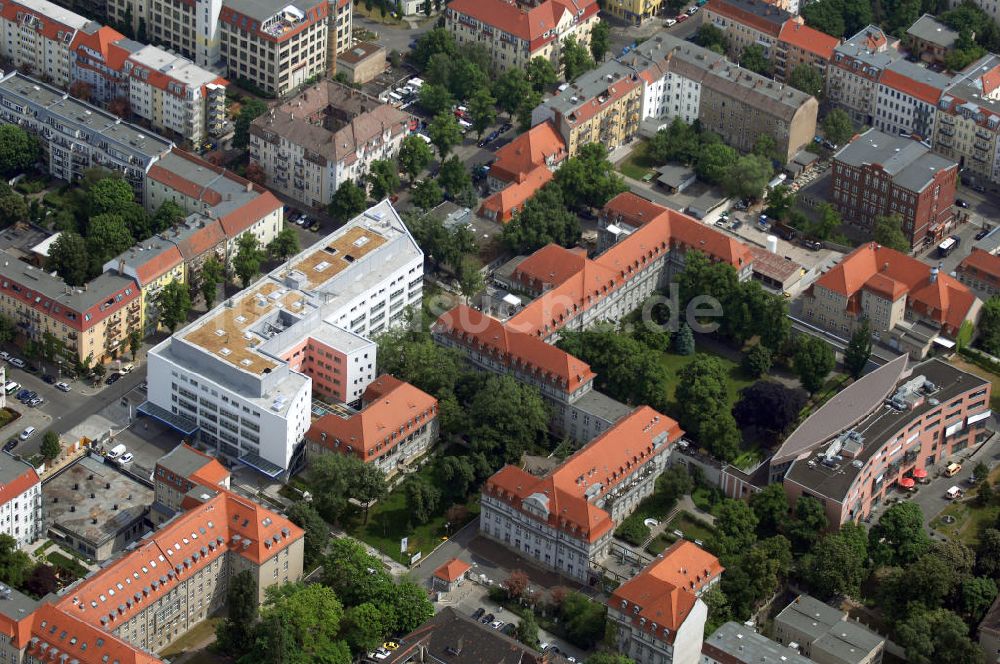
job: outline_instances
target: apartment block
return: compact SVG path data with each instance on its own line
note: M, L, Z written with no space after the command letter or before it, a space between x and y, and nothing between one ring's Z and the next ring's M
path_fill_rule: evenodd
M655 481L665 468L671 449L683 434L676 422L646 406L641 406L617 423L614 427L586 445L543 477L536 477L515 466L506 466L488 479L482 490L480 528L482 534L543 566L557 571L581 583L589 583L603 575L597 564L607 556L615 527L632 512L641 500L652 493Z
M126 349L129 336L133 331L142 332L139 289L133 279L106 273L99 276L82 288L69 287L58 277L21 261L3 251L0 255L0 313L13 320L20 338L40 343L45 334L51 334L63 344L67 357L75 361L98 363Z
M250 159L264 170L269 187L312 207L325 207L341 184L347 181L360 182L373 161L394 158L409 129L409 115L372 97L329 79L325 79L303 91L298 95L254 120L250 129Z
M700 121L703 127L719 134L726 143L744 152L752 150L759 135L766 134L773 138L782 161L790 162L799 151L810 144L815 134L818 102L810 95L737 66L718 54L680 39L666 32L660 32L639 46L633 53L623 57L621 62L637 73L645 88L641 118L644 130L654 132L679 117L686 122Z
M903 57L899 47L899 41L876 26L869 25L836 47L826 75L826 95L829 102L835 107L845 110L851 117L854 124L872 126L874 122L878 85L882 73L889 65Z
M949 159L957 162L963 171L963 179L978 185L1000 182L1000 94L1000 55L988 54L955 76L938 101L933 147L936 152Z
M480 215L502 223L508 222L540 188L553 179L553 172L567 155L566 146L552 122L544 122L533 127L496 152L496 159L490 166L487 176L487 183L493 193L484 200L479 211Z
M5 455L0 461L0 533L13 537L19 548L35 541L43 532L41 481L33 466L9 455Z
M86 170L98 166L122 173L141 201L144 195L147 174L153 164L172 149L171 143L94 106L77 100L53 87L13 71L0 78L0 121L19 125L39 138L50 175L71 182L81 177Z
M840 44L840 40L803 24L796 20L788 20L783 25L779 33L773 57L775 78L785 82L799 65L808 65L825 77L827 65L833 57L836 47Z
M618 587L607 601L609 623L616 627L618 652L639 664L697 664L701 663L702 643L708 608L699 598L704 592L718 583L724 570L716 557L689 541L681 539L668 548L635 576Z
M665 5L662 0L611 0L604 5L604 11L614 17L637 25L647 19L657 16Z
M913 247L917 246L927 238L934 240L946 234L956 221L954 204L959 165L934 153L924 144L903 136L885 134L873 128L850 142L833 155L831 172L832 202L846 222L871 230L879 216L898 215L902 218L902 230Z
M234 80L245 80L267 93L285 95L315 76L326 72L329 58L328 30L331 5L325 0L298 0L290 4L287 0L232 0L223 6L219 15L220 53L229 77Z
M924 357L934 344L949 347L965 320L975 321L981 304L974 294L956 279L912 257L874 243L861 246L813 283L803 296L803 318L841 338L849 338L863 320L868 319L874 338L918 358Z
M956 276L958 280L982 296L984 300L994 296L1000 294L1000 258L979 248L973 248L970 254L962 260L956 269Z
M642 109L643 83L637 73L615 61L608 61L596 69L583 74L565 89L543 103L532 112L532 126L551 121L557 129L566 147L569 156L574 156L582 146L591 143L601 143L611 150L627 143L638 135L640 115Z
M846 613L807 595L800 595L775 617L773 629L775 640L781 644L795 643L803 655L817 664L880 664L885 647L885 639L857 622L848 618Z
M518 2L503 0L453 0L445 9L445 26L454 36L458 44L476 43L485 47L491 56L493 66L501 72L511 68L523 68L532 58L541 57L550 61L558 72L561 68L561 44L571 36L584 46L589 46L591 31L598 21L599 6L597 0L542 0L538 2Z
M161 513L166 521L177 513L184 511L183 503L189 492L198 487L204 487L216 491L230 488L231 473L219 461L183 442L157 461L153 475L155 499L151 515L155 522Z
M802 23L802 19L772 3L761 0L710 0L702 9L704 23L714 25L725 33L730 45L729 55L737 58L748 46L762 46L766 57L771 58L783 26L789 21Z
M45 0L25 0L21 2L6 2L0 10L0 55L25 74L46 78L54 85L66 90L72 82L72 59L73 43L75 39L95 34L101 29L100 24Z
M148 354L149 398L142 411L168 421L219 455L242 462L274 478L288 470L302 452L301 442L312 423L313 396L350 404L358 401L375 377L376 344L370 338L402 319L407 308L421 304L423 254L388 201L383 201L204 315L152 349Z
M901 59L887 65L882 72L876 89L874 127L880 131L893 135L914 136L929 142L934 134L936 110L944 90L951 84L952 76L938 73L922 65Z
M306 434L307 454L313 456L329 453L338 453L358 456L363 462L375 465L391 479L425 455L438 437L438 401L415 387L386 373L375 379L365 390L358 410L345 407L323 415L316 420Z

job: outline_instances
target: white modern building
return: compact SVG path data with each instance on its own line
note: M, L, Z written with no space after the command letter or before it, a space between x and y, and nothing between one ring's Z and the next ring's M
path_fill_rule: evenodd
M163 420L227 458L239 460L275 478L296 462L314 413L313 396L331 403L356 403L375 377L376 345L370 338L403 318L406 308L420 305L422 294L423 254L393 207L384 200L152 349L148 357L148 400L139 411Z
M41 482L35 470L31 465L6 454L0 454L0 533L9 535L17 541L18 548L37 540L42 524L42 511Z

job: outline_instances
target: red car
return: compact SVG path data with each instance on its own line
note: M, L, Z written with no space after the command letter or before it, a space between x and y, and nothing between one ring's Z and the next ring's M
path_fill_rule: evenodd
M688 19L689 17L686 13L682 13L676 16L676 21L679 23L684 21Z

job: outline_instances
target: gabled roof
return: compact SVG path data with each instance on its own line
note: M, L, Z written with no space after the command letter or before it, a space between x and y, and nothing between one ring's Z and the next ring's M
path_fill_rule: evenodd
M613 529L615 525L609 513L593 504L613 490L665 448L679 440L683 433L676 421L646 406L641 406L620 420L610 429L587 444L544 477L535 477L514 466L506 466L487 480L484 490L520 509L526 499L533 502L532 510L526 513L532 518L545 521L551 526L570 533L574 537L593 542ZM548 516L539 516L540 511Z
M230 477L229 471L218 461L214 458L183 442L161 458L156 465L165 469L180 477L214 488L223 483Z
M788 20L782 26L778 36L779 41L792 45L803 51L816 55L827 61L831 59L836 48L840 43L839 39L793 20Z
M852 300L865 288L880 293L888 292L897 298L906 295L907 305L946 328L957 331L975 304L976 297L968 288L953 278L912 257L874 243L869 243L859 247L816 281L814 285L832 291Z
M454 558L437 569L434 573L434 577L450 583L459 579L471 568L470 564L458 558Z
M26 654L44 662L64 662L77 661L81 664L108 664L114 662L121 664L158 664L162 661L157 657L140 650L109 632L90 624L75 612L58 608L51 604L43 604L35 611L30 640ZM60 659L65 654L66 660Z
M416 661L437 662L447 662L451 664L540 664L550 661L550 657L539 653L508 636L456 611L452 606L446 606L438 613L402 638L398 649L390 651L384 664L402 664Z
M453 0L448 6L448 10L467 16L493 28L511 35L529 43L529 47L532 51L557 38L556 28L563 19L579 12L581 21L597 13L598 9L597 0L544 0L534 7L519 7L516 3L503 0Z
M697 601L697 595L703 588L717 579L724 570L716 557L687 540L680 540L665 551L639 574L617 588L608 601L609 606L630 617L634 626L659 641L673 643L677 631L687 618Z
M973 248L970 254L958 265L957 270L960 273L972 270L980 274L990 276L995 283L1000 281L1000 257L996 256L978 248Z
M16 458L4 455L0 460L0 506L16 498L35 485L39 484L40 480L38 475L33 466Z
M880 79L881 84L929 104L936 106L943 92L952 81L953 77L935 72L923 66L904 60L897 60L886 67Z
M512 183L523 182L538 166L546 166L548 161L552 161L553 165L563 160L567 155L565 143L551 121L546 121L517 136L513 141L496 151L495 160L490 167L489 176L499 180Z
M383 454L404 440L412 429L418 429L436 417L438 400L412 385L386 373L377 378L366 390L363 396L364 409L345 417L337 413L328 413L317 419L306 433L306 440L332 450L355 454L366 462Z
M524 204L536 194L538 190L553 179L553 173L544 165L535 168L522 179L509 185L485 199L481 205L480 214L490 211L498 223L505 223L512 218L516 210L523 209Z
M725 17L735 22L772 36L777 37L783 24L793 18L792 14L764 0L711 0L704 8Z
M448 335L461 344L492 355L494 360L505 364L517 371L534 374L538 379L553 384L561 390L571 393L593 379L595 375L586 363L530 334L526 334L507 327L499 321L465 305L459 305L441 316L434 324L434 333Z

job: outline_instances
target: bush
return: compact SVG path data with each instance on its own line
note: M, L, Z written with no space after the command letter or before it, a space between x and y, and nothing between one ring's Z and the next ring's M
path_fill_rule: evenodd
M641 546L651 534L650 528L644 524L642 516L637 512L625 519L615 532L615 536L635 546Z

